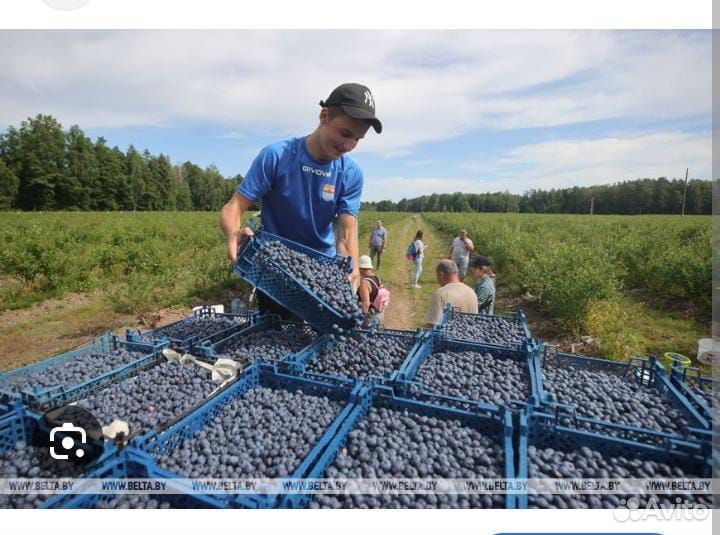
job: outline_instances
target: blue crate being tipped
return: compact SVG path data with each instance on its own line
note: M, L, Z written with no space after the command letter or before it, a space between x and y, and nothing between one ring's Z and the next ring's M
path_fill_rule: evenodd
M514 410L519 410L525 407L526 402L534 405L539 403L540 395L537 384L537 347L527 348L523 346L508 346L467 342L449 338L447 334L441 331L433 330L424 339L420 346L402 367L397 376L397 381L403 388L415 391L422 391L433 392L432 387L423 384L417 376L422 367L435 353L444 352L474 352L491 355L493 359L507 359L515 361L522 366L527 384L525 385L527 394L524 398L510 399L505 405ZM472 397L469 392L463 391L462 385L467 384L467 377L457 378L459 392L451 395L455 397L500 405L488 400L479 400ZM478 358L474 369L481 375L483 366L482 358ZM442 395L449 395L443 391Z
M456 340L497 345L505 345L530 350L533 345L533 340L529 330L526 317L523 312L511 313L504 315L475 314L462 312L448 303L443 311L440 321L432 329L446 333L448 338ZM464 333L459 333L452 327L457 323L470 323L481 332L479 337ZM512 324L512 333L493 334L493 329L499 322Z
M419 329L415 331L386 329L378 330L359 330L344 336L342 338L351 339L356 336L361 336L373 338L403 340L407 341L409 348L403 359L399 362L397 366L386 370L369 370L364 376L357 376L351 373L328 373L308 369L312 364L322 359L324 354L333 350L340 342L340 337L333 334L325 335L319 338L306 349L288 360L294 369L338 377L346 377L354 379L368 379L372 376L381 376L385 379L392 381L396 380L400 371L419 349L427 333Z
M612 430L614 436L640 440L652 439L653 442L664 442L668 439L706 439L708 436L699 431L708 428L708 422L685 398L672 383L665 371L655 358L635 357L624 363L604 359L557 352L554 346L545 345L537 362L537 379L542 411L558 416L564 425L602 432ZM663 431L652 428L648 425L642 426L623 424L616 420L605 420L581 413L585 410L581 405L561 403L552 395L547 392L546 380L543 376L543 370L550 366L570 370L584 370L593 372L610 374L636 385L638 389L651 389L653 394L666 401L668 409L674 409L684 418L686 425L681 432ZM605 426L609 422L617 425L611 427Z
M160 480L165 486L165 492L156 494L148 493L154 504L153 508L192 509L220 509L229 507L228 501L220 498L216 495L195 493L190 495L184 487L172 488L172 480L178 476L170 472L157 467L145 453L133 447L122 450L116 457L110 459L101 466L85 475L89 479L115 480L117 484L122 484L124 480L136 479ZM145 508L137 505L128 504L132 499L132 494L127 495L128 499L122 503L115 503L122 494L116 494L69 493L56 495L43 504L43 508L56 509L97 508Z
M170 348L185 352L190 353L200 344L204 342L225 338L256 323L260 314L256 311L243 314L230 314L216 312L213 307L205 306L196 311L191 315L183 319L155 329L141 333L130 330L126 331L126 337L129 341L152 342L167 340ZM196 324L199 328L202 322L217 321L216 329L211 329L212 333L205 334L195 334L191 331ZM182 335L176 335L172 333L179 330L186 332ZM207 330L207 324L203 327Z
M25 445L22 449L24 454L41 445L34 446L34 435L40 428L43 434L49 431L43 416L22 406L20 403L16 403L11 413L0 418L0 453L6 453L13 450L13 457L17 457L20 452L16 449L21 441ZM106 464L117 454L117 448L111 443L104 441L98 457L88 464L83 477L87 477L88 473ZM58 495L49 497L37 507L43 508L51 507L51 503ZM5 471L4 466L0 465L0 478L18 477ZM48 479L60 479L64 477L77 477L73 475L63 475L44 476ZM38 452L34 451L31 455L35 456ZM33 477L43 477L41 474ZM34 494L44 494L40 491ZM13 506L9 503L4 506ZM33 476L21 476L32 478ZM9 498L10 503L13 498Z
M227 333L220 333L203 341L196 346L195 353L212 362L221 356L236 359L227 353L233 345L255 334L262 333L280 333L289 329L296 330L299 335L307 337L309 343L296 351L284 352L270 356L260 357L260 360L280 362L293 360L297 353L301 352L310 345L318 334L310 325L300 322L283 320L276 314L265 314L250 326L238 331L225 335ZM242 359L244 364L251 364L255 359Z
M82 398L104 386L120 381L137 372L155 364L162 356L161 351L167 346L167 342L157 342L153 343L129 341L123 341L115 335L108 333L100 337L96 338L90 343L77 349L47 359L0 375L0 402L6 405L18 400L27 406L41 412ZM27 380L29 376L79 359L88 358L89 354L98 352L103 353L118 351L122 349L131 352L136 352L145 355L132 361L75 384L44 387L31 387L20 390L13 388L14 383Z
M707 376L702 376L699 368L689 367L682 367L679 363L675 363L671 371L671 379L672 383L707 422L707 428L711 430L718 406L718 394L720 391L720 380Z
M344 406L331 425L326 428L322 436L314 444L303 460L282 480L305 478L318 457L336 434L341 424L352 410L363 385L355 381L335 379L317 375L304 373L291 375L279 372L276 366L259 362L248 367L240 378L228 388L202 406L161 433L151 432L134 442L134 446L154 459L176 451L178 447L186 441L190 440L216 417L222 413L224 407L234 400L242 397L249 391L258 387L287 390L291 392L301 391L305 394L324 397L341 402ZM275 491L263 494L246 493L228 496L223 499L234 507L259 508L271 508L277 506L280 496ZM187 477L176 473L165 471L170 477L179 478Z
M367 417L371 407L383 407L396 411L443 419L459 420L462 425L475 429L485 436L492 437L503 451L502 466L497 466L498 479L513 480L515 476L515 464L513 442L513 428L511 412L502 407L427 393L398 393L393 387L379 384L372 384L364 386L359 400L308 475L310 479L326 477L327 471L341 454L347 454L346 449L349 436L359 423ZM286 496L281 505L285 507L305 507L312 500L312 494ZM505 508L512 509L516 507L516 491L510 488L506 493L504 501Z
M521 481L527 480L531 471L528 450L530 446L542 449L550 448L556 451L570 452L586 447L606 455L663 462L673 467L677 466L690 473L691 477L712 478L712 469L710 457L711 444L694 441L687 441L663 437L662 442L657 442L658 434L651 431L640 431L635 437L641 440L615 436L617 429L621 427L610 423L599 423L595 430L600 432L583 430L563 426L555 416L541 412L531 406L520 413L520 426L517 475ZM520 493L518 497L518 508L528 508L528 494ZM616 507L621 505L617 495L612 498ZM613 476L607 475L598 478L616 480ZM556 478L562 473L556 470Z
M360 322L357 317L337 310L307 288L285 269L265 254L262 248L267 242L278 241L289 248L304 254L321 264L337 264L342 273L352 273L351 258L339 255L331 256L319 252L287 239L260 230L244 242L239 251L235 271L242 278L255 286L285 308L323 333L335 331L338 327L347 330L355 328ZM347 291L354 300L352 286L348 281Z

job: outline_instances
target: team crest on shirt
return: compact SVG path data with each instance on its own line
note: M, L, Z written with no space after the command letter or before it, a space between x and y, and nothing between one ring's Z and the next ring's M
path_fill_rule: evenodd
M335 185L333 184L325 184L324 186L323 184L322 196L323 200L327 201L331 201L334 199L335 189Z

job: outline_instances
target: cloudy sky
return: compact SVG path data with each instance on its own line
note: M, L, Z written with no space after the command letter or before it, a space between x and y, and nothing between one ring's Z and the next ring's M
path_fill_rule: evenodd
M281 138L309 134L316 125L319 103L339 82L358 81L372 88L384 130L378 137L372 130L352 154L366 172L365 200L394 199L436 192L522 191L607 183L643 177L682 177L687 166L693 178L711 177L711 31L546 31L542 30L430 31L191 31L0 31L0 129L40 113L53 114L65 127L77 123L91 138L102 136L125 151L129 145L168 155L174 163L190 160L200 165L216 164L225 175L244 174L260 147Z

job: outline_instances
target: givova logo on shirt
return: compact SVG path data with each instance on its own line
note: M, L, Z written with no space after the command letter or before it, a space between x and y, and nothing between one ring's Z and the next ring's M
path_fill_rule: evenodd
M323 200L328 201L332 201L334 198L335 191L335 187L334 184L325 184L323 187L322 196Z
M318 169L315 169L309 166L305 165L302 166L302 171L314 174L318 176L329 178L331 176L331 172Z

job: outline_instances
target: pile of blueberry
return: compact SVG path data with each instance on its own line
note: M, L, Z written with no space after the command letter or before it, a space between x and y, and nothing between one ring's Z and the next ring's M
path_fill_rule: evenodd
M526 342L525 333L519 322L497 316L477 314L455 314L452 320L442 329L456 339L481 343L503 344L522 343Z
M266 242L261 246L263 254L294 277L302 286L316 295L331 308L337 311L345 320L352 320L357 323L362 322L363 316L349 283L347 273L341 269L337 263L320 263L315 259L301 252L291 249L278 241L274 240Z
M231 318L214 316L194 316L184 321L177 322L160 328L152 332L152 339L159 339L165 337L172 339L187 341L185 340L206 338L225 330L247 323L247 319L244 317Z
M224 345L220 350L219 357L228 358L239 361L250 362L256 359L276 359L300 351L312 343L317 335L308 325L289 323L282 325L280 329L270 329L258 331L235 337Z
M565 444L560 450L549 447L541 448L528 446L528 477L534 478L623 479L646 479L650 478L677 479L701 477L687 472L681 467L643 456L641 452L633 452L632 456L612 453L600 448L596 449L585 446L576 449ZM552 508L618 508L632 498L636 500L639 507L645 508L652 498L657 506L674 506L678 497L684 500L711 506L712 502L712 495L698 495L642 494L635 496L607 494L528 494L528 507L545 509Z
M624 424L662 432L682 434L688 424L682 412L674 408L668 400L656 389L642 385L632 376L623 376L602 370L591 370L573 367L558 367L548 362L542 370L544 388L558 403L574 405L577 415L620 424ZM563 424L568 425L573 421L568 417L562 417Z
M348 436L345 447L338 455L334 463L327 471L325 478L456 478L460 479L491 478L503 478L504 450L496 439L455 419L444 419L381 407L371 407L367 415ZM502 494L404 494L399 493L363 494L328 494L314 494L310 508L504 508L506 499Z
M384 336L380 334L373 335L359 332L346 336L340 336L330 335L332 342L322 347L317 357L308 363L308 371L355 378L365 378L370 375L380 376L399 369L412 348L414 343L414 337L404 337Z
M293 472L307 455L343 408L343 404L324 397L306 394L299 390L294 392L258 387L227 403L219 413L200 430L170 453L161 455L156 462L162 467L191 478L207 477L214 478L275 478L287 476Z
M146 354L119 349L111 352L90 352L79 355L75 358L55 363L26 375L22 375L12 379L6 386L0 383L0 387L16 392L27 390L33 391L35 387L47 388L57 386L69 387L80 384L137 360L147 357Z
M498 358L489 353L482 353L471 351L439 351L429 356L420 367L413 381L422 383L432 391L445 395L500 405L508 405L514 401L525 401L532 393L530 375L525 362L511 358Z
M148 431L160 424L178 417L189 409L209 396L218 385L212 380L210 371L190 363L184 364L166 361L140 373L133 377L104 389L78 402L79 406L89 411L103 425L107 425L117 418L128 423L131 434Z

